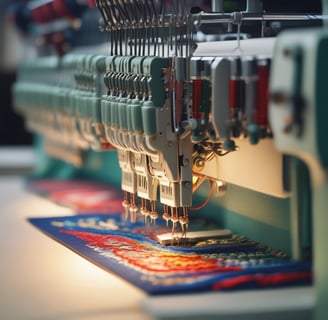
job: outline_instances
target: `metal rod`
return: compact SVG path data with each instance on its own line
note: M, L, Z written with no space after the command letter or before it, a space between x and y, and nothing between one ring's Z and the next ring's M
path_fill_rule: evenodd
M253 13L243 12L221 13L202 13L204 12L194 15L192 15L191 19L196 27L202 24L227 23L237 24L243 21L317 21L328 20L328 16L320 15L296 14L269 14ZM163 21L159 27L167 27L172 26L172 15L168 14L163 17ZM139 25L135 27L134 26L134 30L143 28L144 27ZM112 30L116 30L118 28L113 27ZM120 29L125 28L124 24Z
M220 23L238 23L241 21L274 21L278 20L283 21L300 21L323 20L325 17L322 15L294 14L264 14L258 13L238 12L228 13L201 13L194 16L195 23L199 22L199 24Z

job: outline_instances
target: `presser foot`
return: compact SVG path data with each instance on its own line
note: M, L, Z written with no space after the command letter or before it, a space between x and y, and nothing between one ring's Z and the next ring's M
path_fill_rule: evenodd
M232 234L231 230L223 229L214 229L216 230L196 231L190 231L187 233L183 231L176 233L166 233L160 234L156 236L156 241L160 244L165 246L170 245L181 245L185 244L192 245L198 242L206 240L210 238L212 239L216 239L231 238Z

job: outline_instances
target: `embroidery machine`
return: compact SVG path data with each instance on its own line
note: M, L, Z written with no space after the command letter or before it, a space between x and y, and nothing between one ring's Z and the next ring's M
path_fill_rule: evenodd
M121 187L125 194L123 205L133 221L137 213L154 220L162 218L170 222L174 233L187 237L189 224L193 215L188 212L200 198L213 196L207 207L200 213L216 217L223 226L257 241L286 252L296 259L313 259L316 300L314 319L325 319L326 309L328 257L325 250L325 197L328 193L326 173L328 152L324 136L324 120L327 112L324 105L328 100L324 82L327 71L328 31L324 28L284 31L275 38L263 37L272 32L277 25L271 22L297 21L305 25L310 21L324 21L328 4L323 1L323 15L269 14L263 12L262 2L248 0L245 11L224 12L224 1L212 1L212 8L207 12L188 8L188 1L174 1L170 4L163 1L95 1L102 16L102 27L110 36L110 55L99 52L88 53L78 50L60 57L54 56L39 57L22 65L14 92L16 108L26 119L27 126L40 136L50 158L46 158L36 172L39 176L55 176L75 174L105 180ZM235 41L198 42L203 36L207 41L211 36L200 32L202 26L214 26L225 36L231 30L236 30ZM243 39L240 31L253 23L257 24L263 38ZM60 158L74 166L58 161L53 158ZM207 180L210 187L200 186ZM115 173L118 166L122 175Z

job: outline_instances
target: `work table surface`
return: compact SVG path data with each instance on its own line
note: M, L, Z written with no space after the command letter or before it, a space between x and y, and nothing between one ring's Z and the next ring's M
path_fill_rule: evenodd
M140 301L146 296L142 291L113 275L106 272L82 258L40 232L26 221L26 217L57 216L72 214L71 210L54 204L47 200L26 192L23 178L1 176L0 181L0 202L1 206L0 239L0 252L1 256L0 269L0 319L7 319L133 319L145 319L149 318L140 306Z

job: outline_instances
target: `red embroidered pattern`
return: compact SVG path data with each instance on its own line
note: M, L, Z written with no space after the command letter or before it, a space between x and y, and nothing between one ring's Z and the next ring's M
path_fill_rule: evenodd
M102 235L70 230L61 230L61 232L73 235L81 240L85 241L87 246L97 249L102 249L107 250L113 254L116 259L127 264L132 267L148 273L160 273L171 274L202 273L223 272L243 270L241 266L225 266L219 265L217 259L211 259L195 253L177 253L157 247L147 243L141 243L125 237L114 235Z

